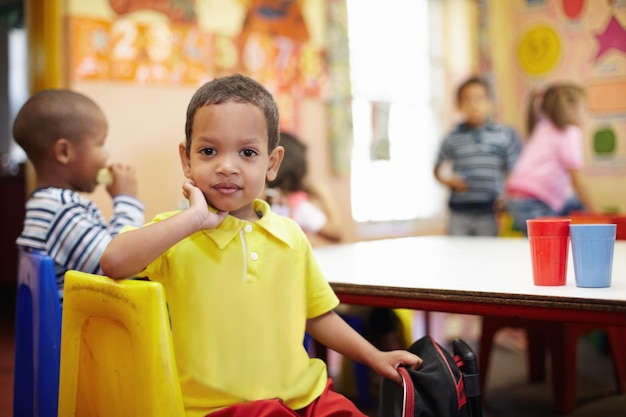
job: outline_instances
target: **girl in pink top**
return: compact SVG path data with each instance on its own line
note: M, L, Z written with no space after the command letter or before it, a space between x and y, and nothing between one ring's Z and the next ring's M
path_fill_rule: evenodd
M284 148L285 156L275 179L268 184L267 195L273 211L277 213L294 219L301 227L314 245L341 241L342 234L337 211L330 196L323 187L316 184L308 178L307 146L294 135L281 130L280 135L280 145Z
M544 93L542 97L535 93L531 96L529 107L528 128L530 136L507 181L507 201L506 206L518 228L526 234L526 220L544 216L565 215L574 210L584 210L595 211L588 192L582 183L580 170L583 166L583 138L581 126L583 122L585 94L581 86L564 83L550 86Z

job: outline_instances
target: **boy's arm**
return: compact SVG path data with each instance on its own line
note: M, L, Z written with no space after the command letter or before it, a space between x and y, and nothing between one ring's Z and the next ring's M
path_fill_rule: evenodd
M467 182L458 174L454 174L448 178L444 178L441 174L441 163L437 163L434 168L433 174L436 180L440 183L450 188L455 191L460 192L467 190L468 186Z
M112 237L117 236L124 227L129 226L141 227L144 223L145 208L143 203L135 197L128 195L118 195L113 198L113 213L109 222L108 229Z
M523 146L523 142L515 129L509 127L509 134L510 142L505 156L506 170L507 174L511 172L521 152Z
M227 212L211 212L201 191L189 180L183 184L184 194L190 199L190 207L179 213L160 222L154 223L148 226L130 231L119 235L111 241L102 255L100 265L104 274L115 279L121 279L136 275L159 256L172 246L184 238L198 231L215 228L226 218Z
M112 163L107 169L111 177L111 182L106 184L107 191L111 196L113 200L113 214L109 222L108 230L113 238L126 226L132 226L139 227L143 225L145 209L144 204L137 198L137 183L135 171L132 167L124 164L116 163Z
M421 366L422 360L417 356L405 350L398 350L386 352L380 351L353 329L335 313L331 311L315 318L307 320L307 332L318 341L327 347L353 360L368 366L382 377L394 380L398 384L402 383L400 375L396 369L401 365L408 365L415 368Z

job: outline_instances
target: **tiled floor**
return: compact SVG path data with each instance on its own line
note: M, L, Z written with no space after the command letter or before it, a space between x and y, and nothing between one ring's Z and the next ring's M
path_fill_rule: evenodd
M527 384L525 377L525 355L517 349L508 349L497 346L494 351L488 381L488 393L483 399L484 417L518 417L531 415L535 417L551 417L556 415L552 409L552 399L549 383ZM571 417L620 417L626 415L626 395L616 395L612 372L612 364L609 356L599 352L591 338L582 338L579 345L578 405ZM0 417L12 416L14 335L14 288L0 288ZM370 417L379 417L375 409L369 412Z
M560 415L554 411L550 384L549 381L531 384L526 379L526 354L512 344L506 348L501 345L496 345L492 354L491 364L487 381L487 392L482 397L484 417L555 417ZM622 417L626 415L626 395L617 395L610 355L600 352L597 346L597 340L590 335L580 338L578 350L577 407L569 417ZM369 417L380 417L376 409L368 411ZM475 342L470 341L470 345L476 350Z
M524 416L549 417L558 415L553 411L552 395L549 382L531 384L526 381L526 363L524 353L498 348L494 354L493 361L488 378L487 395L483 398L485 417L519 417ZM597 339L588 335L582 337L579 342L578 351L577 406L571 417L616 417L626 415L626 394L618 395L613 375L613 365L610 355L600 352L597 346Z

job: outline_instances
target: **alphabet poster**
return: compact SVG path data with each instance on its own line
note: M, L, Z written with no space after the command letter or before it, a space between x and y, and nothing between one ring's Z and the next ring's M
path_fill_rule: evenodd
M312 38L304 11L305 0L224 0L220 1L182 0L101 0L90 2L90 9L84 13L71 13L68 23L70 48L69 66L72 79L152 85L197 86L216 77L236 72L248 75L265 85L274 95L280 107L282 128L297 130L298 101L305 98L324 99L327 87L327 68L324 49Z

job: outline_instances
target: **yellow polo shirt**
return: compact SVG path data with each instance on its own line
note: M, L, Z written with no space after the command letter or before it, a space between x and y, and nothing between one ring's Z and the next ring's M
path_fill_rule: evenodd
M229 215L218 228L195 233L172 247L153 262L140 275L163 284L169 308L175 353L187 416L203 416L226 406L251 400L280 398L292 409L304 408L322 393L327 380L326 366L321 360L309 358L303 344L306 320L326 313L338 306L338 299L323 276L314 257L308 240L297 224L289 219L272 213L265 201L256 200L253 207L263 216L256 222L243 221ZM154 223L178 213L170 212L155 216Z

